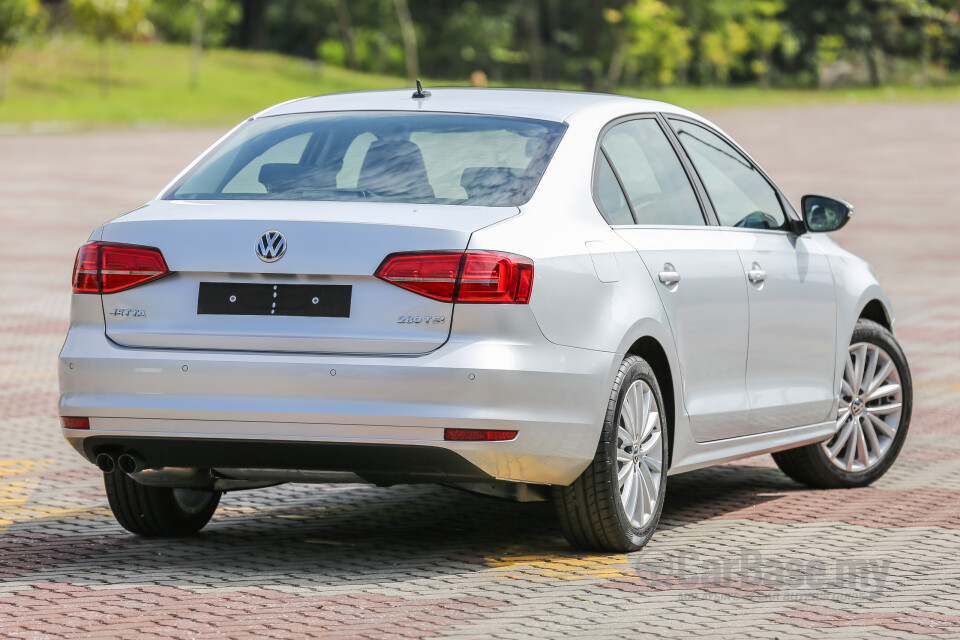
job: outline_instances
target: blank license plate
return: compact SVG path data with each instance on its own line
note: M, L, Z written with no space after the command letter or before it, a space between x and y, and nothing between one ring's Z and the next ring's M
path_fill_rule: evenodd
M352 285L324 285L228 283L200 282L197 313L219 315L267 315L347 318L350 314Z

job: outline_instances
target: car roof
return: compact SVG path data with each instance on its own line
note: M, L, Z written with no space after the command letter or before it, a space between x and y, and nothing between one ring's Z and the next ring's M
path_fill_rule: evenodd
M430 96L425 98L413 98L413 87L404 89L339 93L297 99L282 103L256 114L255 118L279 115L319 112L366 111L419 111L497 115L532 118L561 122L568 120L575 112L579 115L586 111L601 111L607 113L621 111L625 114L657 111L689 115L695 115L681 108L663 102L608 94L568 91L497 88L429 88Z

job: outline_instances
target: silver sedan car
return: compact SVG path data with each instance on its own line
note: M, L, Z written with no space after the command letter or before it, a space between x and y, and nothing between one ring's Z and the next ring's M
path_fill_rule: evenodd
M896 341L890 304L871 267L827 237L851 217L852 206L827 196L806 195L798 213L751 157L716 126L689 111L663 103L606 95L526 90L420 89L330 95L285 102L249 118L212 146L148 203L97 228L76 256L70 329L59 359L62 434L79 453L102 470L112 511L123 528L146 537L194 534L211 519L222 492L293 482L437 483L523 501L553 500L566 538L578 547L623 551L641 548L657 528L669 475L771 451L789 477L816 487L862 487L874 481L894 463L908 430L912 397L909 367Z

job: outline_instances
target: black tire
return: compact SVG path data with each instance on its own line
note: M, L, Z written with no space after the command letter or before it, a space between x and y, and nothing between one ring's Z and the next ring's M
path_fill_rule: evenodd
M858 472L849 472L839 468L830 461L820 442L775 453L773 458L780 469L791 478L805 485L816 488L854 488L868 486L882 476L895 461L902 447L908 431L912 409L912 382L907 361L899 345L888 329L873 321L862 319L857 322L850 344L865 342L879 346L889 355L899 374L902 391L902 406L899 426L887 451L875 465Z
M669 447L663 400L655 375L647 362L637 356L627 356L620 367L610 397L596 453L592 462L572 485L553 487L553 499L564 536L574 546L582 549L625 552L638 550L649 541L656 529L660 518L666 486L666 476ZM660 474L658 498L654 513L645 526L635 528L626 514L621 500L617 478L617 434L624 395L635 380L644 380L652 391L659 414L661 437L660 442L663 466Z
M202 491L146 486L136 482L126 474L116 470L110 473L104 473L104 482L110 507L118 523L129 532L146 537L175 537L192 535L201 530L209 521L217 508L222 493L215 491Z

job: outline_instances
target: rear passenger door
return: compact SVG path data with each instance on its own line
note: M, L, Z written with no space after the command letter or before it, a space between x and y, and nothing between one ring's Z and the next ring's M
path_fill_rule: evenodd
M717 132L699 123L672 117L668 120L696 169L716 213L727 243L737 249L742 265L742 281L749 295L750 323L746 383L751 410L747 433L752 434L826 421L835 399L834 378L836 339L836 305L833 279L827 258L808 235L798 235L790 229L786 201L750 159Z
M747 429L749 410L745 384L749 324L747 292L738 253L718 227L708 225L698 192L691 182L680 155L657 117L651 116L615 121L602 133L596 160L594 187L596 204L616 232L635 248L656 285L674 335L683 381L683 398L695 439L703 441L742 435Z

